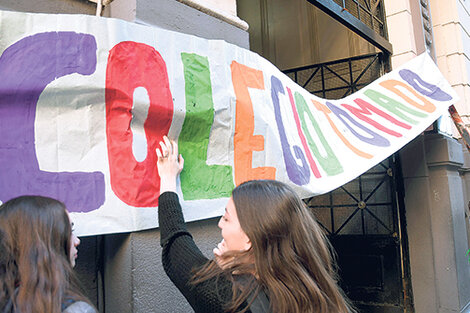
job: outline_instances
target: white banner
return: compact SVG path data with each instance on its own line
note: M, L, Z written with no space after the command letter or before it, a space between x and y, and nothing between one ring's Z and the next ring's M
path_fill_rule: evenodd
M30 14L0 11L0 202L25 194L38 194L61 199L72 213L78 235L88 235L141 230L158 226L157 211L160 181L156 165L156 149L165 134L177 140L186 163L178 186L187 222L220 215L234 186L251 179L275 179L291 184L304 198L330 191L352 180L395 152L418 135L458 100L456 94L427 55L420 56L342 100L325 100L310 94L259 55L220 40L208 40L188 35L112 19L78 15Z

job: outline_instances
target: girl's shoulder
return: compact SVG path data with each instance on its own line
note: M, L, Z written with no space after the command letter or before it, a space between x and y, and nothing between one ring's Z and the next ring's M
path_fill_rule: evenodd
M97 313L97 311L89 304L83 301L79 301L75 302L66 308L62 313Z

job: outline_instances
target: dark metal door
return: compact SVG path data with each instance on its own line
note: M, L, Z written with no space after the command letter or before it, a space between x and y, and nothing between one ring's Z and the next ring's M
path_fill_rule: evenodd
M329 236L337 255L339 269L340 283L344 291L353 302L359 312L399 313L412 311L411 291L409 285L406 237L404 233L404 221L399 209L399 191L396 186L401 180L400 175L394 175L400 172L396 162L395 157L391 157L349 183L327 194L305 200Z
M327 194L305 200L329 236L337 255L341 285L360 313L390 313L413 312L412 298L409 271L408 250L404 209L400 163L396 156L392 156L356 179ZM310 92L322 98L333 99L343 98L355 92L385 74L386 62L383 53L366 55L298 68L284 71L296 82Z

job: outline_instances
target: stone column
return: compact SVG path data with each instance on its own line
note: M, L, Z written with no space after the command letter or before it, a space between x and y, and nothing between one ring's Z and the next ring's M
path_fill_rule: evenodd
M424 143L424 136L421 135L401 149L400 154L402 166L405 195L405 200L406 216L409 245L412 289L413 293L415 312L432 313L438 313L437 291L435 285L436 275L434 267L433 236L431 221L431 193L428 169L426 165L426 157Z
M467 311L467 304L470 300L470 268L465 254L468 248L468 244L465 217L465 200L463 180L459 173L464 161L461 144L456 140L440 134L426 134L420 136L400 151L403 166L407 228L409 240L412 282L415 310L419 313L437 312L442 313Z
M455 139L436 134L426 136L425 143L426 157L429 170L431 193L431 213L433 236L434 259L436 272L436 284L439 302L439 312L458 312L465 308L470 299L470 268L465 254L468 249L467 233L465 222L465 196L463 192L463 183L459 173L464 161L461 144Z

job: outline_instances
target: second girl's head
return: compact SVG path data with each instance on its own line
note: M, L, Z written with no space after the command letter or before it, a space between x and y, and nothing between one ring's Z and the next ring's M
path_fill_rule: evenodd
M72 233L72 228L70 220L64 204L57 200L51 198L39 196L20 196L6 202L0 206L0 226L3 230L5 234L6 243L12 246L14 255L20 258L26 257L26 255L42 257L43 250L49 251L56 256L60 256L70 261L70 265L74 266L77 255L77 247L81 241Z
M270 299L276 299L270 302L274 312L326 312L330 311L347 312L348 307L336 282L335 268L329 243L320 227L309 210L292 188L281 182L270 180L252 180L237 186L233 191L225 212L219 223L223 239L214 253L223 251L217 261L221 267L233 273L243 272L245 269L254 274L260 284L267 288Z
M5 297L13 298L18 307L18 311L25 312L60 312L61 302L64 296L70 292L70 282L74 279L72 270L77 254L77 247L80 242L72 232L70 219L63 203L51 198L39 196L22 196L7 201L0 206L0 231L2 238L2 252L0 278L0 298Z
M329 259L329 248L325 243L325 237L318 224L303 202L293 189L284 183L272 180L252 180L238 186L232 191L232 196L228 202L225 212L219 222L223 239L222 245L225 251L233 251L240 252L250 250L255 258L262 258L261 262L271 262L279 256L284 257L283 252L294 251L300 257L304 254L319 253L318 257ZM274 259L266 260L267 256ZM312 244L316 246L307 246Z

